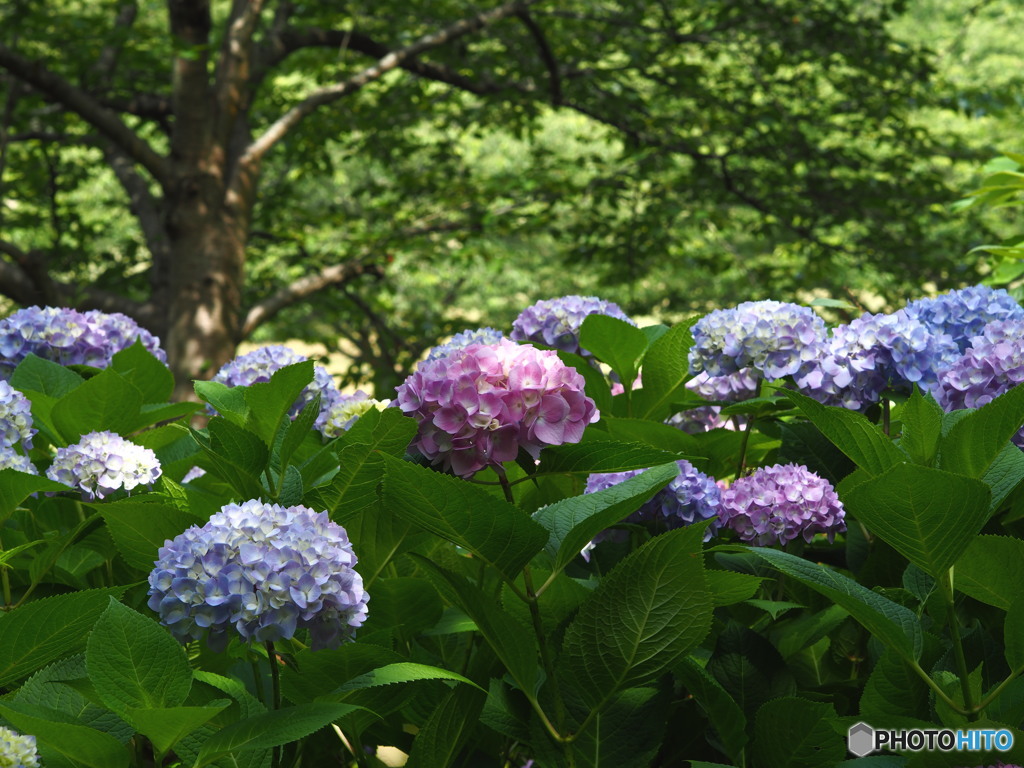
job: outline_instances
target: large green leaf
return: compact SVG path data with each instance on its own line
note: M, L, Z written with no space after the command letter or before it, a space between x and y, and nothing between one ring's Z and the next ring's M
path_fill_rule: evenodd
M953 565L989 518L990 490L982 481L915 464L901 464L855 487L847 493L844 500L848 509L873 532L927 573L935 577Z
M155 749L160 753L165 753L181 739L198 729L229 706L231 700L225 700L223 704L212 706L191 706L165 707L127 710L125 714L127 720L141 733L151 740Z
M601 712L596 714L587 728L580 732L573 744L575 763L580 768L648 768L665 740L666 722L671 701L670 690L650 687L626 689L615 696Z
M475 728L486 697L479 691L467 686L459 686L448 694L432 712L423 727L418 731L405 768L447 768L453 764L463 744Z
M685 394L685 383L689 377L688 353L692 342L691 326L700 318L694 318L686 322L675 325L659 338L653 342L644 358L642 371L644 388L634 394L634 415L659 421L671 415L672 405Z
M1024 385L1018 385L978 409L960 418L940 441L940 466L950 471L976 478L982 477L1024 422Z
M133 567L147 572L152 570L160 548L168 540L174 538L199 521L193 516L171 505L126 500L109 504L95 505L104 517L109 532L126 563Z
M548 538L548 532L519 509L497 498L477 485L384 455L386 471L383 489L383 504L401 517L465 548L495 567L509 578L514 578L526 563L541 550Z
M545 449L541 455L540 474L588 474L596 472L615 472L652 467L687 457L683 455L658 449L639 443L627 443L611 440L602 439L573 444L565 444Z
M746 729L747 720L743 711L731 696L707 671L691 658L686 658L674 670L676 676L692 696L704 712L717 735L722 749L738 765L748 740Z
M9 702L0 704L0 715L12 724L16 730L35 736L40 751L44 757L51 751L68 765L84 768L127 768L129 764L129 754L127 748L111 735L85 726L41 716L47 713Z
M622 561L607 575L581 608L567 630L559 667L587 705L600 707L618 691L645 684L672 667L707 635L711 625L712 599L705 582L701 553L703 528L687 527L659 535Z
M931 396L922 395L919 389L915 386L910 397L900 410L900 419L904 428L898 444L915 463L929 466L933 463L938 447L941 432L942 416L943 410Z
M981 535L972 540L956 564L953 573L953 587L982 602L1007 611L1021 593L1021 586L1024 582L1024 540L1005 536Z
M85 379L67 367L51 361L40 358L33 354L28 354L18 365L10 377L10 385L19 391L38 393L57 401L84 383Z
M266 491L259 479L269 460L269 450L262 440L254 434L222 418L215 417L209 421L207 435L192 429L193 437L203 450L213 473L229 484L245 499L261 498Z
M362 689L429 680L438 680L464 683L475 687L484 692L478 685L460 674L433 666L409 662L400 662L383 666L358 676L346 682L337 690L338 695Z
M69 443L78 441L80 436L90 432L105 430L125 434L133 430L136 426L143 401L141 392L122 375L111 369L106 369L86 381L55 403L51 412L52 422L62 438Z
M1 469L0 474L0 525L4 522L30 494L43 491L48 492L66 491L68 487L61 483L39 476L12 469Z
M846 745L834 726L837 720L836 714L831 704L794 697L787 697L769 701L762 706L757 713L751 749L757 768L820 768L827 765L834 765L846 755Z
M593 314L584 318L580 330L580 346L611 367L625 386L630 386L636 377L640 362L646 351L648 342L646 334L636 327L620 319L600 314Z
M194 391L199 398L213 407L219 415L239 427L244 427L249 415L249 406L245 400L245 387L229 387L221 382L213 381L194 381Z
M130 710L176 707L184 703L192 684L192 672L183 647L159 624L111 598L108 606L92 630L87 645L86 662L90 678L98 695L111 710L123 714Z
M1012 443L1007 443L980 479L991 488L991 498L990 511L994 514L1014 490L1024 479L1024 452Z
M926 683L894 651L887 650L876 663L864 687L860 702L861 715L870 722L898 723L900 718L929 719L929 689Z
M174 377L168 367L149 352L138 338L132 345L114 354L111 361L110 368L119 373L141 393L143 403L164 403L170 398L174 387Z
M244 388L243 393L248 409L246 428L259 436L269 448L273 446L280 427L288 418L289 411L304 389L313 380L314 362L307 360L286 366L274 372L269 382L256 383Z
M897 447L878 427L861 414L841 407L828 407L803 394L788 390L783 392L832 442L862 469L873 475L879 475L895 465L909 460L909 456Z

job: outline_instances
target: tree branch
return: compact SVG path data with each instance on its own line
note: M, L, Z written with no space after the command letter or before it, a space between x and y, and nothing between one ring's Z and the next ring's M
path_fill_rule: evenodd
M220 143L227 146L236 117L247 108L248 94L248 83L252 53L252 38L263 7L263 0L234 0L221 50L215 82L215 103L218 112L216 134Z
M353 260L340 264L327 266L315 274L300 278L254 306L250 309L241 328L239 341L245 340L257 327L267 322L285 308L329 287L342 285L364 274L368 274L378 278L383 277L383 271L378 265L365 263L359 260Z
M116 30L121 33L113 42L102 50L94 66L94 70L99 80L104 86L108 86L116 68L118 59L123 49L124 42L127 38L127 32L133 25L138 13L138 8L135 2L132 0L119 8L114 24Z
M78 115L110 139L126 154L144 167L162 184L169 178L168 160L155 152L150 145L133 131L114 113L105 108L88 93L47 69L42 63L28 59L0 44L0 66L18 78Z
M516 15L526 27L537 44L540 56L549 72L550 83L551 101L554 106L560 106L563 100L559 67L557 60L544 32L525 8Z
M129 198L130 209L138 220L155 265L163 257L167 256L168 246L166 230L158 199L154 196L145 180L137 171L129 159L115 147L107 143L102 148L106 160Z
M253 142L243 155L241 164L254 164L259 162L266 153L292 129L320 107L333 102L360 89L422 53L479 30L491 24L525 9L536 0L513 0L494 9L457 22L442 30L425 36L409 46L390 52L374 65L340 83L318 89L278 119L257 139Z

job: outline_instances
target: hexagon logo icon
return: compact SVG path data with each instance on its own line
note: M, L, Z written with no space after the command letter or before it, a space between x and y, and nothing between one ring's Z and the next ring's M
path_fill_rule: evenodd
M869 725L863 722L859 722L849 728L848 733L848 748L849 752L858 757L863 757L874 751L874 729Z

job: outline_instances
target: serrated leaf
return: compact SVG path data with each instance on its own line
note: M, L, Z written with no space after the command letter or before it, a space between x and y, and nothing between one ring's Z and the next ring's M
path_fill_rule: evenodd
M940 466L949 471L977 478L982 477L1024 422L1024 385L1018 385L974 411L969 412L957 421L940 442Z
M618 691L642 685L674 665L705 637L710 629L713 603L705 581L701 553L703 528L690 526L657 536L617 565L602 581L595 591L581 607L566 633L560 665L586 704L599 707ZM610 615L617 616L613 625L607 621Z
M900 419L903 425L903 431L898 444L915 463L932 466L937 451L941 433L942 409L931 396L922 395L919 389L915 386L910 397L900 410Z
M871 722L890 722L900 718L929 718L929 687L894 651L886 651L876 663L864 687L860 702L861 714Z
M110 709L123 714L130 710L176 707L185 701L192 684L192 672L183 647L159 624L111 598L108 606L94 626L87 645L86 662L90 678L99 696Z
M665 739L666 723L671 699L670 690L643 687L627 689L615 696L601 713L596 714L588 727L579 734L572 747L579 768L648 768Z
M734 761L738 763L748 740L746 732L746 717L743 711L729 694L707 671L691 658L685 658L674 670L676 676L694 698L707 717L717 734L724 752Z
M125 379L136 387L141 394L143 403L164 403L170 398L174 387L174 378L168 367L149 352L138 338L132 345L114 354L109 367L123 375Z
M416 736L405 768L448 768L458 755L463 744L476 724L486 697L474 688L459 686L447 695L434 710Z
M756 593L763 579L752 575L730 571L709 570L705 573L707 584L715 606L731 605L746 600Z
M795 693L796 685L792 674L776 648L762 635L734 621L729 621L717 636L712 655L707 663L706 670L722 687L748 717L752 717L757 708L770 698Z
M652 343L643 361L644 388L634 395L634 415L660 421L669 416L672 404L678 397L690 375L688 356L692 340L691 328L699 318L695 318L674 326Z
M208 424L208 439L193 429L192 435L205 453L212 472L229 484L245 499L261 498L265 492L259 478L269 460L269 451L260 438L222 418L214 417Z
M495 497L478 486L389 456L383 456L386 469L382 497L385 505L401 517L467 549L512 579L541 550L548 538L548 532L519 509Z
M164 753L171 749L180 739L198 729L230 705L226 703L218 706L190 706L141 709L132 709L125 711L126 718L141 733L151 740L158 753Z
M388 629L393 631L402 639L411 639L416 633L436 625L443 613L443 606L440 598L429 582L423 579L410 577L379 578L373 583L372 592L374 604L365 631L370 632L380 629ZM360 574L364 570L360 567Z
M979 535L971 542L955 566L953 574L953 587L975 599L1007 611L1020 593L1020 585L1024 583L1024 541L1016 538L990 535Z
M928 574L936 578L957 560L988 519L990 502L990 490L982 481L919 465L903 464L858 485L846 494L844 501L847 508L872 531Z
M273 446L278 432L282 425L288 418L289 412L305 388L313 380L314 364L310 359L282 367L273 373L269 382L256 383L242 389L248 411L245 428L258 435L268 447Z
M401 662L403 658L395 652L382 646L355 644L346 644L334 649L327 649L314 652L307 649L296 654L296 665L282 668L281 683L283 697L294 703L303 703L331 694L338 686L339 682L353 679L378 667ZM196 673L197 679L203 679Z
M69 443L77 442L79 437L90 432L107 430L126 435L135 428L142 403L142 396L140 391L114 370L105 369L64 396L54 404L50 415L53 424L63 439Z
M33 493L66 491L68 486L41 476L31 474L12 469L1 469L0 474L0 525L18 508L21 503Z
M995 513L1006 499L1024 479L1024 453L1016 445L1008 443L989 467L981 479L991 490L990 512Z
M57 401L84 383L85 379L73 371L62 365L38 357L30 352L18 365L12 374L9 382L12 387L20 391L38 393Z
M688 457L681 454L661 450L639 443L625 443L609 440L596 440L575 444L565 444L548 448L542 452L539 474L576 474L580 475L598 472L617 472L652 467Z
M44 756L47 750L52 750L75 766L86 768L127 768L129 761L128 749L111 735L85 726L50 719L21 711L21 706L9 702L0 704L0 714L19 731L34 735Z
M213 381L194 381L194 390L197 396L203 401L210 404L219 415L239 427L244 427L249 414L249 408L246 402L243 387L229 387L219 382Z
M794 697L787 697L766 702L757 712L751 749L757 766L761 768L818 768L836 763L846 755L846 746L843 739L838 737L834 724L837 719L835 711L830 704Z
M147 573L152 570L160 548L168 540L173 539L198 521L195 517L169 505L145 503L125 500L111 504L93 505L104 517L108 529L119 551L127 564Z
M580 329L580 346L611 367L624 385L630 386L636 377L640 361L647 349L648 340L646 334L635 326L620 319L600 314L592 314L583 319Z
M285 467L289 465L296 451L309 434L319 414L320 408L320 396L318 393L299 413L293 421L287 427L278 456L281 466Z
M437 680L458 682L467 684L479 689L482 692L486 692L470 680L459 674L433 666L409 662L398 662L378 668L347 681L335 693L342 694L363 689L428 680Z

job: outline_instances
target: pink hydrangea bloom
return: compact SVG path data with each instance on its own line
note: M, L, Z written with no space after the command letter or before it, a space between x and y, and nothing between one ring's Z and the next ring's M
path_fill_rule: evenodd
M515 459L521 447L536 459L544 446L579 442L586 425L597 420L599 413L593 401L584 394L584 380L575 370L564 365L554 351L541 351L531 345L502 340L494 344L475 344L442 358L425 361L397 389L396 405L406 414L418 419L419 432L412 446L435 464L466 478L483 468Z

